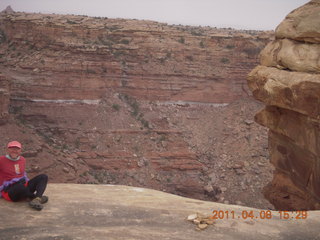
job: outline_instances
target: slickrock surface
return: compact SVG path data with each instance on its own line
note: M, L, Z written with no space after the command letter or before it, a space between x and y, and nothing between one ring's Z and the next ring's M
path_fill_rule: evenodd
M320 98L320 64L319 60L320 52L320 1L314 0L290 13L282 23L276 29L276 39L267 45L261 54L261 65L255 68L249 75L248 82L255 98L266 104L266 108L256 115L256 121L262 125L269 128L269 147L271 162L276 168L273 180L265 190L265 196L279 209L320 209Z
M320 240L319 225L320 211L309 211L306 219L295 219L296 213L290 214L290 219L279 219L279 212L271 211L272 219L263 219L257 218L263 210L232 205L227 205L181 197L153 190L123 186L99 185L48 184L47 193L50 198L44 209L39 212L28 207L26 202L13 203L0 199L1 215L0 240L26 239L30 240L45 239L73 240L78 239L121 239L152 240L156 239L185 240L203 239L246 240L267 240L271 239L278 240L290 239L301 240ZM234 218L223 218L214 221L216 222L200 232L192 222L187 221L187 217L198 212L205 215L212 216L212 210L234 211ZM254 211L254 218L242 219L242 212Z

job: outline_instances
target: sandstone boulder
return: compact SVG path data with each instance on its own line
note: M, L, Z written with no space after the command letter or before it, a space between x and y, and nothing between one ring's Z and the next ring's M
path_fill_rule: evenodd
M319 91L320 93L320 85L319 74L313 74L283 70L275 68L263 66L258 66L248 75L248 84L255 98L269 105L277 106L283 108L293 110L312 117L316 119L320 116L320 106L319 102L320 98Z
M267 45L265 49L261 52L261 56L260 61L262 65L270 67L276 67L280 69L286 69L294 71L303 72L308 72L313 73L320 72L320 63L319 59L320 45L318 44L312 44L302 43L287 39L277 39Z
M304 42L315 43L320 43L320 19L319 15L320 7L320 0L313 0L308 3L297 9L288 14L284 21L280 23L280 24L276 29L275 37L279 39L282 38L286 38Z

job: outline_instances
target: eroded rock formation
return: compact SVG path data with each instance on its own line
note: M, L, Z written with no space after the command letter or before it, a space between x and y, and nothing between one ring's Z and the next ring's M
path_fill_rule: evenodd
M320 60L320 1L314 0L290 13L286 18L277 28L275 33L276 39L267 45L261 53L261 65L257 67L249 74L248 79L249 86L255 98L267 104L266 108L256 115L256 122L269 128L269 149L271 156L271 162L276 168L273 181L265 189L265 195L276 208L289 210L306 209L319 209L320 195Z

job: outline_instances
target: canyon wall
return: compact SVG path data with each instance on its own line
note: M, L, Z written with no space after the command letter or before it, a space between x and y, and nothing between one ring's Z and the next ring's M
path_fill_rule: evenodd
M276 208L284 210L315 209L320 209L320 85L320 4L319 0L314 0L291 12L277 28L275 33L276 39L268 44L261 53L260 66L256 67L248 76L248 83L254 97L267 105L264 110L258 113L255 118L258 123L269 128L269 149L271 157L270 161L276 168L273 180L265 189L265 195Z
M260 193L261 189L270 178L266 149L266 133L259 125L252 122L253 114L261 105L248 96L246 77L250 70L258 64L258 54L273 35L269 32L168 25L150 21L98 18L83 16L30 14L9 12L0 15L0 63L1 81L5 84L1 111L7 124L0 126L0 145L4 147L9 140L16 139L23 143L23 154L28 160L27 171L32 176L43 172L49 175L51 182L61 182L129 185L156 189L190 197L263 208L268 204Z
M11 99L44 100L92 100L99 101L107 92L111 90L132 96L138 99L166 101L187 101L223 103L228 103L244 96L246 75L257 63L257 55L270 38L269 34L257 31L237 31L230 29L217 29L202 27L174 26L150 21L99 18L92 18L84 16L50 15L17 13L7 14L2 13L0 17L0 33L2 37L0 55L1 72L12 77Z

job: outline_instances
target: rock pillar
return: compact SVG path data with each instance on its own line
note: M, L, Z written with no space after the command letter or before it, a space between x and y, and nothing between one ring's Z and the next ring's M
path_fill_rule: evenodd
M266 107L255 116L255 120L260 124L269 128L269 141L270 161L275 167L274 179L264 188L265 197L278 209L285 210L320 209L320 77L320 0L314 0L291 12L275 30L275 40L269 43L261 53L259 66L252 70L248 77L248 84L255 98L265 103Z

